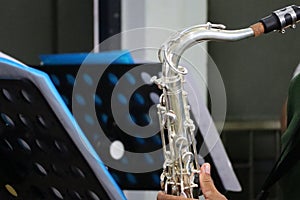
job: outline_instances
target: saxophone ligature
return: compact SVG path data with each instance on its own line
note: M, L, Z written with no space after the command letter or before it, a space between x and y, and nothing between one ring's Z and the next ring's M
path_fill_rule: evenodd
M270 15L262 19L257 23L247 28L236 30L225 30L225 25L206 23L208 24L194 26L177 33L164 43L158 53L162 66L162 74L159 79L155 76L151 79L162 91L160 102L157 106L164 157L163 171L161 175L161 186L165 193L190 198L194 198L199 196L200 187L196 182L200 169L199 165L194 132L195 128L193 121L190 117L190 108L187 97L187 93L184 89L184 77L187 73L187 69L183 67L179 66L180 59L185 50L198 43L205 41L236 41L252 37L256 37L272 31L279 31L283 33L287 27L295 28L297 23L300 19L300 7L293 5L279 10L275 11Z

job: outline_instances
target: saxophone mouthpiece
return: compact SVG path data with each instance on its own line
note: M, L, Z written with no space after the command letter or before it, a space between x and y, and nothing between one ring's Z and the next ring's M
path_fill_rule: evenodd
M291 6L286 7L275 11L270 15L260 20L259 23L253 25L250 27L254 30L255 36L258 36L264 33L268 33L274 31L279 31L284 34L286 28L289 27L295 28L296 27L296 23L300 21L300 7L295 5L291 5Z

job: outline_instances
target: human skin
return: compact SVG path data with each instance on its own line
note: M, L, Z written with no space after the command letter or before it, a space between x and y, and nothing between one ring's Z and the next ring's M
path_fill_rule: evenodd
M227 200L227 198L219 192L216 188L210 175L210 168L211 168L209 163L205 163L201 166L201 170L199 178L200 182L200 186L205 200ZM182 197L183 196L176 196L165 194L164 192L160 191L157 196L157 200L194 200L194 199Z

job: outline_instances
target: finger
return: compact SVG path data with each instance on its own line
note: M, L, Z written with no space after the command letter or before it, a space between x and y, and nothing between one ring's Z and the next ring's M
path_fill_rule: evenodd
M200 178L199 176L200 182L200 184L202 192L205 198L205 199L209 200L213 199L214 200L226 200L226 197L221 194L216 188L210 174L211 174L211 167L209 163L204 163L201 167Z
M201 173L199 178L200 180L200 184L202 191L206 191L215 190L215 187L212 179L210 174L210 170L211 168L209 163L204 163L201 167Z
M161 191L159 191L157 195L157 200L166 200L165 193L164 193Z
M172 195L169 195L161 191L159 191L157 196L157 200L176 200L178 198L180 198Z

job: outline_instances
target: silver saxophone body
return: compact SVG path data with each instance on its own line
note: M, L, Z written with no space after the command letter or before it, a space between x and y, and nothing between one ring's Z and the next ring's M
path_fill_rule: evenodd
M190 116L190 108L187 97L187 93L184 89L184 77L187 73L187 69L178 65L181 57L185 50L198 43L204 41L212 40L225 41L235 41L254 36L254 31L250 28L232 31L224 30L224 25L215 25L209 23L205 25L201 25L189 28L172 36L167 42L163 44L159 52L160 61L162 62L162 76L159 78L153 76L153 80L163 92L160 98L160 104L157 105L164 155L163 171L161 177L162 188L167 193L178 196L184 196L192 199L198 193L199 185L194 182L198 176L200 168L197 159L197 153L195 137L195 126L193 121Z
M187 73L187 69L178 65L182 55L186 50L194 45L204 41L236 41L263 34L266 27L263 21L255 24L248 28L237 30L226 30L224 25L213 24L209 23L202 25L191 27L175 34L161 46L159 53L159 58L162 64L162 75L158 78L153 76L152 81L157 84L162 91L159 104L157 105L164 156L163 171L161 175L161 186L165 193L180 196L191 198L197 197L200 186L195 183L195 179L199 173L200 167L197 160L198 156L197 153L195 137L195 126L193 121L190 116L190 108L187 97L187 93L184 89L184 77ZM281 31L286 27L293 24L283 23L279 26ZM297 18L291 23L295 24L300 19ZM300 8L294 5L295 9ZM278 15L283 14L277 11Z

